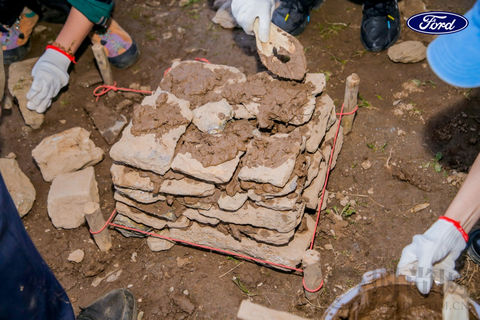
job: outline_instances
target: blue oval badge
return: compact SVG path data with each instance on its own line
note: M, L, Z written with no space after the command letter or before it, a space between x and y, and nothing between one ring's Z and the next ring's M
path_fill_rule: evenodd
M438 11L433 11L429 12L425 12L417 14L411 17L407 21L407 26L411 29L417 32L427 34L439 35L444 34L448 34L458 32L464 29L468 26L469 22L464 16L454 13L450 12Z

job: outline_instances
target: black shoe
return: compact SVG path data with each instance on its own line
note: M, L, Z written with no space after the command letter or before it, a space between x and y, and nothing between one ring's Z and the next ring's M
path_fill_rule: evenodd
M282 0L280 5L274 12L272 18L272 22L277 26L283 30L294 36L301 34L304 30L310 21L310 11L319 7L325 0Z
M76 320L137 320L137 313L136 302L132 293L125 289L115 289L98 299L81 311Z
M472 232L471 232L469 236L469 240L467 246L467 252L470 257L475 263L480 264L480 229L478 229Z
M363 7L363 15L361 27L361 41L366 50L376 52L385 50L396 42L400 34L401 26L400 15L397 3L397 0L393 1L390 1L378 3L365 1Z

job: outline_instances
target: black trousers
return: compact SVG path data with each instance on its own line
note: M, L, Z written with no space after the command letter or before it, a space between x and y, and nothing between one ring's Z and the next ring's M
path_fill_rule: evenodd
M38 14L41 14L41 8L40 3L47 7L55 10L59 10L66 13L70 11L71 6L67 0L0 0L0 24L11 26L19 16L24 8L26 6L31 9Z

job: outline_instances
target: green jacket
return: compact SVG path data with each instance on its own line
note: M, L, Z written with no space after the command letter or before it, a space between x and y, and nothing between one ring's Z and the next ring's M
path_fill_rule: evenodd
M100 25L104 25L109 18L113 7L113 3L112 0L67 0L69 3L87 17L88 20L95 24Z

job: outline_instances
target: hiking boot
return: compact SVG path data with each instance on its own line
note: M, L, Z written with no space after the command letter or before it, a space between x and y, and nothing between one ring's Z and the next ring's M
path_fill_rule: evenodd
M91 40L93 44L100 43L104 46L109 62L114 66L122 69L127 68L137 61L139 55L139 51L136 43L124 29L120 27L115 20L112 19L108 22L106 27L96 31L91 34Z
M20 60L29 52L31 47L30 40L30 36L35 26L39 19L39 16L34 12L26 8L11 27L0 25L1 36L0 41L2 45L3 53L3 63L8 65L12 63Z
M272 18L272 22L277 26L283 30L294 36L301 34L304 30L310 21L310 11L319 7L325 0L282 0L281 3L274 12Z
M467 252L474 263L480 264L480 229L477 229L469 234L469 240L467 246Z
M104 295L82 310L76 320L137 320L137 311L136 302L132 293L126 289L115 289Z
M399 9L396 0L379 3L366 1L365 0L363 7L363 15L361 27L361 41L367 51L380 52L392 46L397 40L400 34L401 25Z

